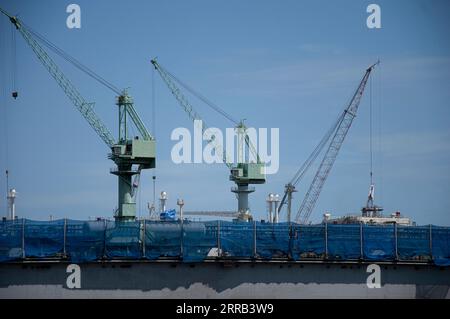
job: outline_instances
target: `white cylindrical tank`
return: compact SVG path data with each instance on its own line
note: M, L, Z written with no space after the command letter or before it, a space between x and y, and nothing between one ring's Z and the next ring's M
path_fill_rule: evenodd
M274 203L274 211L275 219L275 223L278 223L279 221L278 205L280 200L278 194L275 194L273 199Z
M272 210L273 212L273 196L275 196L271 193L270 192L266 200L268 207L268 219L269 223L272 223L273 221Z
M11 220L14 220L15 218L15 199L17 194L15 189L13 187L8 193L8 197L7 195L9 210L9 214L8 218Z
M166 204L168 197L168 196L167 192L163 191L160 194L160 212L162 212L166 211Z
M184 203L183 199L177 199L177 205L179 206L179 210L180 220L183 221L183 209Z

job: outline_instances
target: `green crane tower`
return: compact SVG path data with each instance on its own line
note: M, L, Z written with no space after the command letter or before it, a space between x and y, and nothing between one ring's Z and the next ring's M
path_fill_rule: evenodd
M108 156L116 164L117 168L111 169L111 173L118 177L118 206L114 216L117 221L127 221L134 220L136 216L136 202L135 197L142 169L155 168L156 152L155 139L151 136L134 108L133 100L125 90L121 91L110 85L102 78L97 76L97 80L104 84L117 93L117 104L119 116L119 131L117 142L108 129L94 111L94 103L87 102L50 57L38 41L49 47L59 54L65 53L50 42L29 28L16 17L12 16L0 7L0 12L7 16L11 22L20 33L42 64L54 79L69 99L98 135L112 151ZM129 136L128 131L130 121L137 129L139 136ZM90 70L85 68L79 68L95 78L95 74ZM68 61L72 63L79 62L70 57Z

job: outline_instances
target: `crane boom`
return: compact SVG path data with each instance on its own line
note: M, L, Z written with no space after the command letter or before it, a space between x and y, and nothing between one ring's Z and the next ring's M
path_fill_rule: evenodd
M180 104L182 104L183 109L187 112L189 117L192 118L192 107L184 95L180 91L177 85L177 83L207 105L223 116L236 125L236 129L245 134L247 129L243 121L245 120L237 121L223 110L216 105L205 97L193 89L174 75L168 71L157 62L156 59L152 59L152 64L162 77L164 81ZM257 152L255 147L246 134L244 141L253 157L257 163L261 163L261 160ZM200 116L195 111L196 116Z
M250 140L246 132L247 129L242 120L235 128L238 136L238 159L243 153L243 144L246 144L256 160L256 163L245 163L245 160L234 165L233 164L222 149L221 146L216 143L214 139L210 139L208 142L215 146L217 152L222 152L223 161L230 170L230 174L229 179L234 182L237 186L231 189L232 192L237 194L238 204L238 219L243 220L250 220L251 218L248 202L248 195L254 191L254 187L249 187L249 184L261 184L265 183L265 178L264 163L260 162L260 158ZM204 102L211 106L217 111L217 106L213 105L205 98L201 96L185 85L166 70L154 59L150 61L175 98L191 120L200 120L201 118L189 102L186 97L182 94L175 81L198 97ZM206 130L206 125L203 125L202 130Z
M173 95L190 119L195 122L197 120L202 120L202 134L207 128L206 124L187 99L177 86L168 73L154 58L151 62L160 75L163 80ZM229 169L232 169L232 165L227 158L226 153L221 149L220 145L217 144L214 139L207 141L212 144L218 151L222 153L223 161Z
M372 70L379 62L379 61L367 69L359 85L343 115L324 156L309 188L300 206L296 216L296 221L303 223L307 222L313 210L325 182L336 159L340 149L349 130L358 110L359 105L370 74Z
M11 21L27 43L29 45L43 65L48 71L74 105L108 147L111 147L116 143L114 138L108 129L93 110L95 103L91 103L86 101L70 81L63 73L38 42L33 37L30 33L21 23L16 17L11 16L0 7L1 12L8 16Z
M94 104L86 101L34 37L35 36L46 45L50 44L51 50L55 49L58 54L64 51L53 45L47 40L36 34L17 19L0 8L0 12L7 16L34 52L42 64L59 85L66 95L99 136L112 151L108 156L118 166L109 172L118 177L118 206L114 217L118 220L134 220L136 216L136 188L138 187L141 170L154 168L156 164L156 141L148 132L133 105L133 100L125 90L121 92L110 85L102 78L96 75L90 70L81 66L74 58L67 60L86 73L119 94L116 105L119 111L119 134L117 142L110 132L93 110ZM138 136L130 137L128 133L128 116L138 130L142 138ZM134 169L133 165L138 165L138 169ZM135 177L132 183L133 176Z
M134 108L133 104L131 104L127 107L127 111L133 123L134 123L138 130L144 140L150 140L155 139L150 134L146 128L144 124Z

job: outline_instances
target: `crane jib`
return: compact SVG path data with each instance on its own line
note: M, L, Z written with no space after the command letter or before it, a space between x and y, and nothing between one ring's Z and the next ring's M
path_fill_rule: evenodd
M296 222L306 223L308 220L315 206L321 191L328 176L336 159L340 149L355 117L370 74L373 69L380 62L379 61L368 68L365 73L347 108L345 109L341 120L338 121L338 125L332 136L331 141L324 156L314 177L298 210L296 217ZM284 200L289 192L293 191L293 189L286 188L285 196L283 198Z
M114 218L120 221L136 219L136 189L139 184L139 177L142 169L156 168L156 142L148 132L133 106L133 101L126 91L119 92L116 104L119 110L119 137L117 142L108 129L94 111L94 103L87 102L39 43L48 47L94 79L116 92L115 87L76 60L65 53L50 42L20 22L16 17L12 17L0 8L1 12L9 18L45 68L84 118L109 148L111 152L108 156L118 167L111 169L110 173L118 176L118 204ZM132 139L128 137L127 118L128 116L141 134L142 140L137 136ZM135 176L134 182L130 179ZM138 164L138 169L133 168Z

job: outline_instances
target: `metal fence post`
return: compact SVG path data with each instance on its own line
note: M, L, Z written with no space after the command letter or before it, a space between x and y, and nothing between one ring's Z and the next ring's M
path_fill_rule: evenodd
M397 223L394 223L394 229L395 245L395 258L397 261L399 257L398 256L398 228Z
M218 253L217 253L219 258L220 256L221 258L222 252L221 254L221 249L220 232L220 220L218 220L217 223L217 241Z
M289 238L288 249L288 257L291 258L292 258L293 254L292 249L292 239L293 235L291 222L289 220L288 225L288 234Z
M22 221L22 257L24 260L26 256L25 251L25 218L23 218Z
M66 242L67 226L67 218L64 218L63 235L63 255L65 258L66 254Z
M325 221L325 259L329 258L328 257L328 228L327 224L328 225L327 221Z
M364 223L360 222L360 258L363 259L364 259L363 248L363 224Z
M257 251L256 234L256 221L253 221L253 255L255 259L257 256Z
M107 222L105 218L104 220L104 236L103 240L104 244L103 247L103 257L105 260L106 256L106 238L107 226Z
M144 219L143 228L143 233L142 246L142 250L143 258L147 257L146 256L146 219Z
M184 251L183 246L184 230L183 225L183 221L181 218L180 222L181 230L180 228L181 233L180 244L180 258L183 258Z
M429 240L430 256L431 260L433 260L433 253L432 236L432 226L430 223L429 228Z

